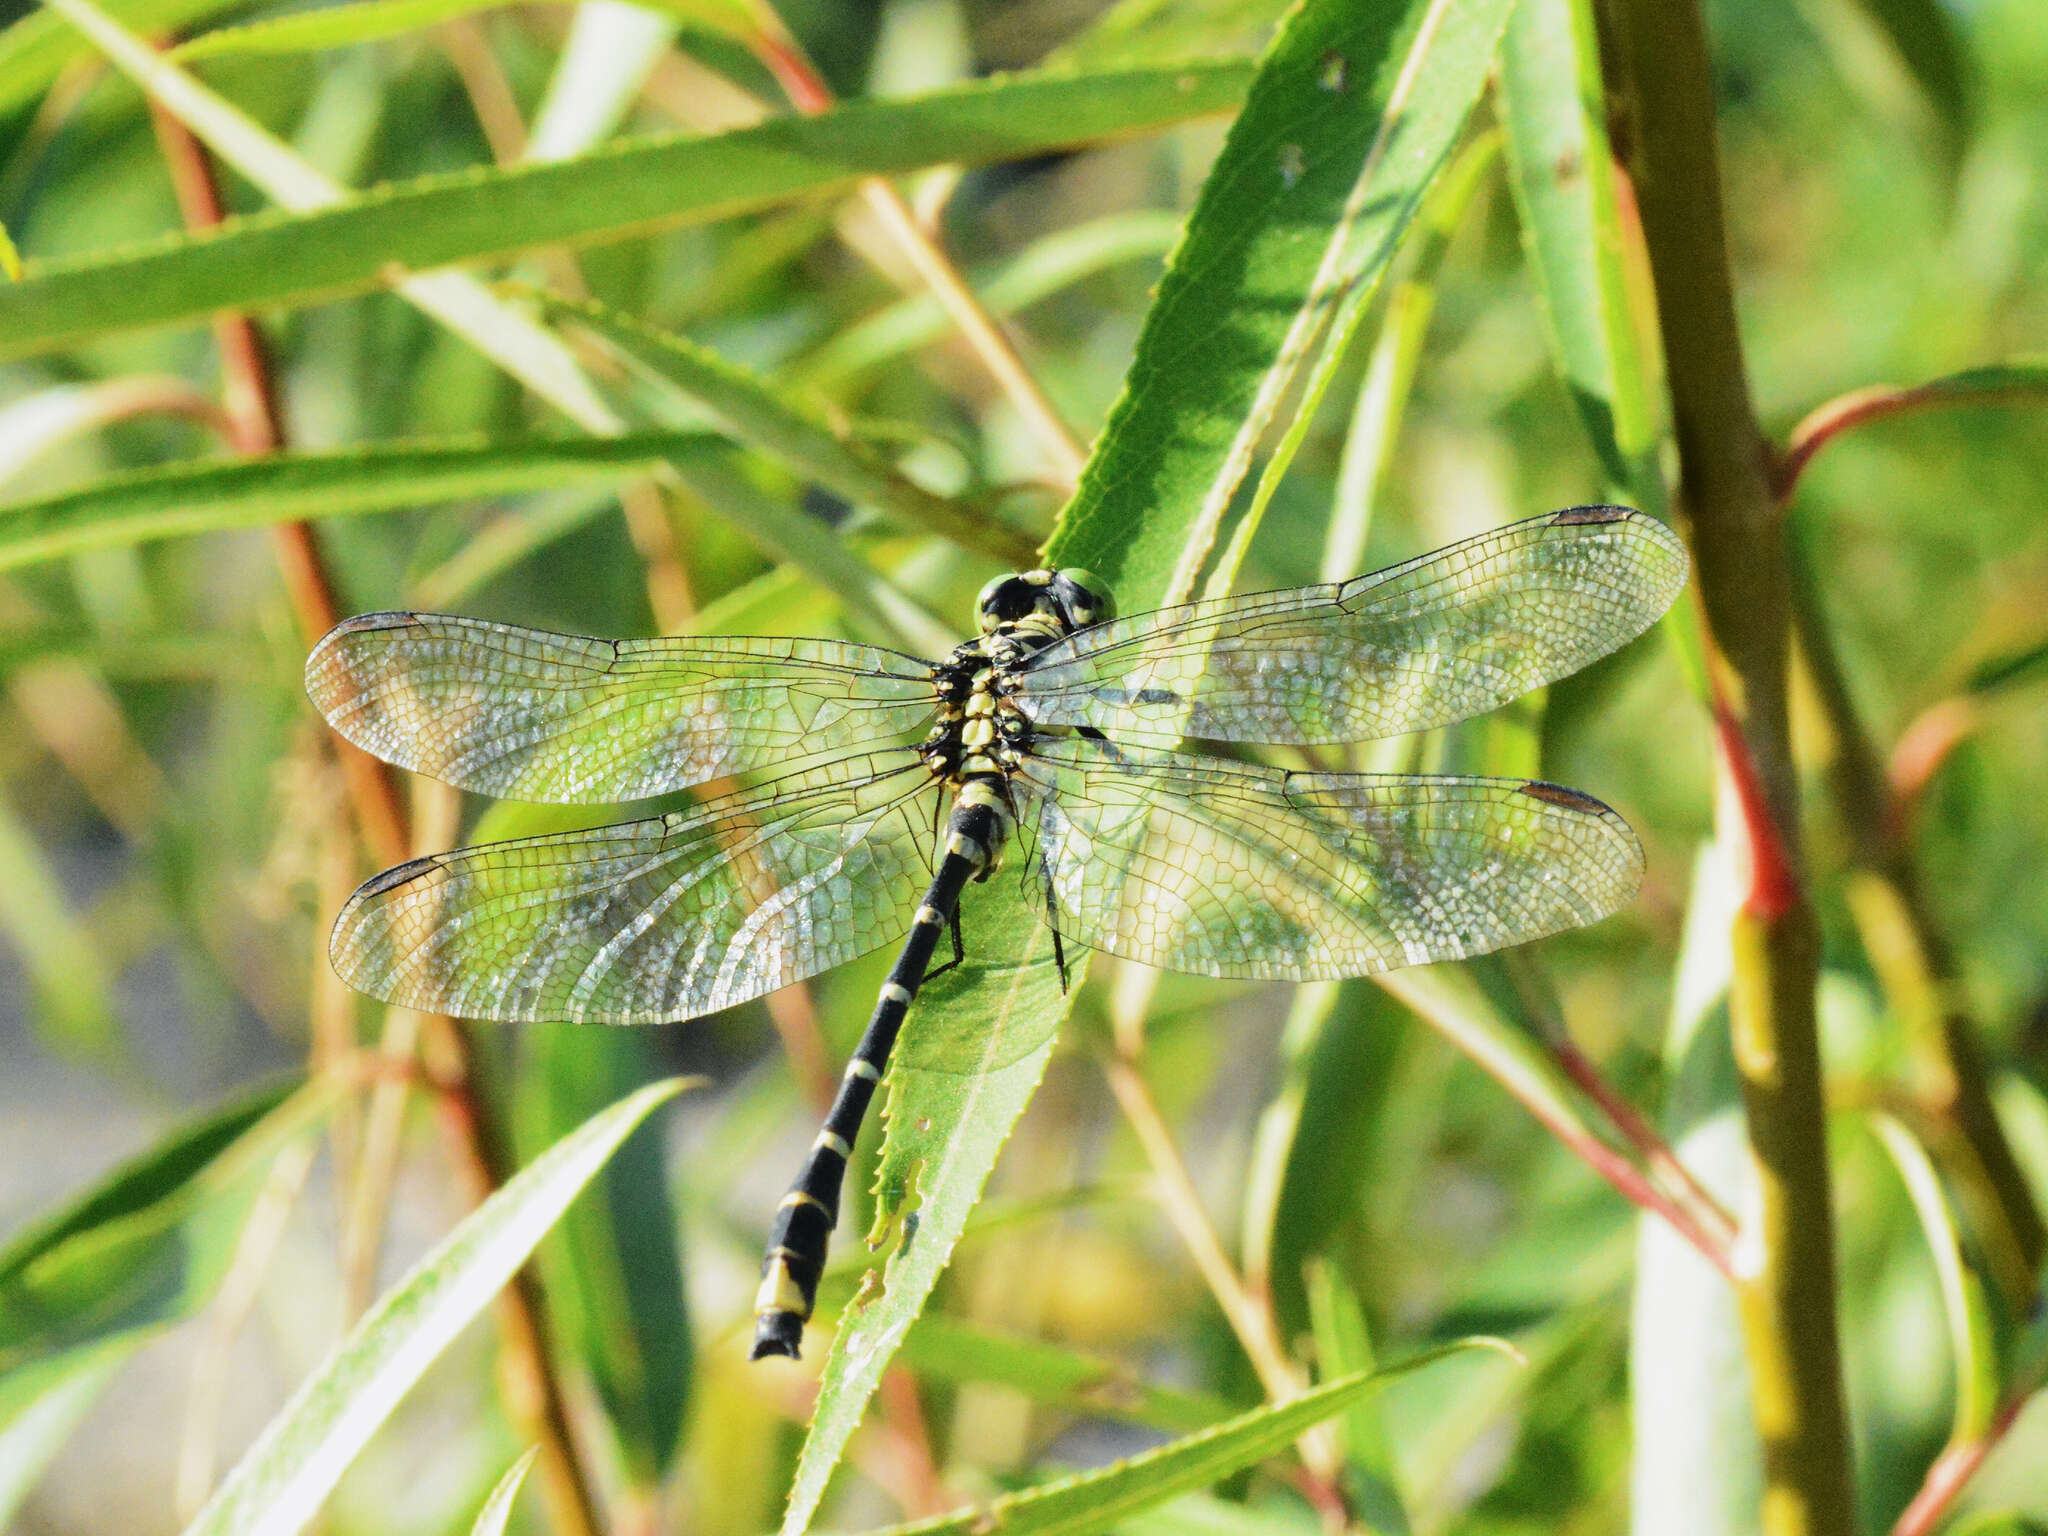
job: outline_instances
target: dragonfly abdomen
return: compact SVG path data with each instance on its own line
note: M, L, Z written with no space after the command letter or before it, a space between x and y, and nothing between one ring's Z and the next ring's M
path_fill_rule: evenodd
M963 784L947 824L943 856L913 920L910 932L882 987L870 1020L852 1056L811 1153L779 1209L769 1241L755 1307L757 1326L751 1358L799 1355L802 1330L813 1311L852 1149L911 1005L928 972L941 935L954 921L960 896L969 881L988 877L999 858L1013 819L999 777L976 775Z

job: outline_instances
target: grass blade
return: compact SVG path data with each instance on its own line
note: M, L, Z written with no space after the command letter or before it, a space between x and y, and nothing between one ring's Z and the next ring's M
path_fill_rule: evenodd
M1377 1372L1342 1377L1285 1404L1258 1408L1211 1429L1109 1467L993 1500L989 1504L928 1521L890 1527L876 1536L972 1536L998 1530L1009 1536L1075 1536L1108 1528L1122 1519L1211 1484L1286 1447L1305 1430L1361 1400L1389 1380L1472 1349L1493 1349L1514 1357L1513 1347L1494 1339L1469 1339L1433 1350Z
M1249 65L1227 60L1096 74L1019 74L903 100L858 100L817 116L779 119L722 135L636 138L560 162L430 176L347 195L315 211L265 213L231 222L206 235L172 237L131 249L30 266L23 282L0 286L0 358L37 352L114 330L199 320L219 308L251 309L308 302L377 286L394 267L418 271L550 245L614 240L689 220L723 218L850 186L865 176L895 174L950 162L986 163L1157 129L1236 106L1250 78Z
M400 511L428 503L500 497L577 484L625 482L715 442L701 433L645 432L616 438L438 439L394 443L357 450L177 464L111 476L59 494L0 506L0 570L98 548L304 519Z
M491 1301L574 1198L643 1119L687 1084L674 1080L644 1089L588 1120L493 1194L381 1300L276 1417L187 1529L189 1536L285 1536L302 1528L376 1428L458 1332Z
M471 1528L471 1536L504 1536L512 1506L529 1471L538 1455L539 1447L534 1445L521 1455L507 1471L486 1500Z

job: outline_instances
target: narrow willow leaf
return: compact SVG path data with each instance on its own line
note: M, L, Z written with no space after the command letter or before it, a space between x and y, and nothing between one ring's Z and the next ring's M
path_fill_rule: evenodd
M303 1528L363 1445L443 1349L499 1292L571 1201L648 1114L688 1084L677 1079L643 1089L587 1121L492 1195L389 1292L289 1400L187 1529L189 1536L286 1536Z
M1121 398L1061 526L1061 560L1102 574L1128 609L1180 585L1184 596L1263 435L1338 300L1379 283L1434 176L1452 150L1492 63L1496 43L1512 7L1508 0L1377 0L1326 16L1313 4L1291 19L1262 64L1260 77L1163 278ZM1131 528L1136 507L1172 508Z
M301 214L331 208L348 201L345 189L281 140L87 0L48 0L48 4L85 35L156 103L284 209ZM583 371L558 338L466 274L447 271L407 275L390 266L383 275L403 297L588 430L613 435L619 428Z
M564 160L582 154L609 138L634 107L647 80L676 37L676 22L655 8L625 3L621 0L588 0L574 8L568 32L531 127L523 159L538 163Z
M1639 331L1624 252L1641 235L1621 219L1614 159L1604 116L1605 91L1592 0L1524 0L1507 30L1501 57L1501 97L1511 179L1531 269L1541 299L1554 360L1609 482L1610 494L1668 521L1671 509L1659 457L1662 411L1654 393L1650 341ZM1697 698L1707 698L1705 647L1696 604L1679 603L1660 622ZM1553 690L1557 730L1569 730L1610 674L1596 670Z
M1208 548L1216 489L1242 474L1248 422L1269 377L1301 361L1283 355L1302 315L1327 300L1329 232L1358 203L1349 236L1369 251L1359 281L1381 274L1433 173L1449 153L1485 76L1506 6L1491 0L1446 11L1440 0L1312 0L1294 13L1270 51L1202 193L1147 319L1122 398L1045 552L1048 564L1085 566L1109 577L1120 606L1132 612L1173 600L1173 571ZM784 1536L810 1527L832 1472L887 1364L926 1302L1005 1141L1040 1080L1071 998L1055 973L1047 931L1001 877L971 889L961 907L969 959L924 988L892 1070L873 1241L892 1250L842 1315L784 1519ZM919 1041L979 1041L986 1070L939 1070L919 1062ZM1085 977L1085 955L1070 949L1072 987ZM1390 103L1401 107L1398 131L1382 129Z
M1958 156L1976 117L1975 83L1965 42L1957 31L1957 22L1941 0L1798 0L1797 10L1820 37L1842 78L1885 118L1907 126L1934 129L1930 136L1951 160Z
M0 1527L6 1522L107 1383L157 1329L186 1316L211 1293L204 1282L179 1291L175 1278L182 1268L217 1277L239 1232L239 1223L218 1215L245 1209L253 1178L304 1123L299 1112L279 1110L293 1085L272 1084L180 1129L73 1201L20 1233L0 1253L0 1298L30 1297L30 1307L67 1293L96 1306L89 1277L96 1255L137 1266L136 1279L157 1298L94 1330L69 1309L32 1317L1 1344L16 1363L0 1371ZM66 1287L63 1278L82 1274L89 1283ZM0 1315L12 1305L0 1299Z
M0 505L0 570L91 549L296 520L405 510L426 503L498 497L567 485L628 482L676 458L692 457L716 441L699 433L645 432L619 437L494 440L480 437L403 442L340 452L280 454L262 458L183 463L125 472L52 496Z
M1073 1413L1116 1419L1184 1433L1208 1427L1224 1419L1230 1408L1219 1399L1155 1386L1121 1364L1040 1340L1002 1334L930 1313L918 1319L905 1339L898 1359L922 1375L937 1380L1007 1386L1032 1400Z
M743 368L678 335L666 333L597 303L548 297L549 308L590 328L654 379L707 410L735 437L857 505L990 555L1016 568L1035 564L1037 542L1021 530L977 516L911 482L861 444L831 429L822 415Z
M524 1452L507 1471L487 1498L471 1528L471 1536L504 1536L514 1501L541 1448L537 1444Z
M1893 1115L1873 1112L1869 1125L1899 1172L1915 1210L1934 1265L1948 1328L1954 1378L1954 1414L1949 1444L1960 1445L1983 1435L1998 1410L2000 1391L1999 1349L1983 1279L1966 1258L1955 1215L1931 1157L1913 1133Z
M269 212L230 222L205 235L171 237L124 250L31 265L23 283L0 286L0 358L43 350L110 331L199 319L220 308L252 309L307 302L375 286L394 268L420 271L546 245L615 240L685 221L723 218L850 186L864 176L896 174L952 162L985 163L1149 131L1235 107L1250 80L1246 63L1225 60L1086 75L1043 73L1000 77L910 99L855 101L814 117L790 117L714 136L678 135L627 140L567 161L437 175L368 189L311 212Z
M1343 1377L1281 1405L1259 1408L1210 1429L1102 1469L993 1500L989 1504L932 1520L889 1527L875 1536L976 1536L996 1530L1010 1536L1071 1536L1107 1529L1118 1521L1210 1484L1283 1449L1305 1430L1352 1405L1392 1379L1473 1349L1491 1349L1514 1355L1512 1348L1495 1339L1469 1339L1424 1353L1378 1372Z
M315 52L398 36L456 18L503 6L506 0L350 0L346 3L219 28L202 34L172 50L172 56L180 61L249 55L270 56Z
M288 1142L305 1134L332 1099L332 1087L311 1087L279 1105L271 1093L204 1122L15 1244L0 1263L0 1381L25 1371L51 1383L70 1355L94 1352L110 1341L140 1337L199 1311L220 1281L270 1164ZM247 1118L255 1103L267 1106L263 1118Z

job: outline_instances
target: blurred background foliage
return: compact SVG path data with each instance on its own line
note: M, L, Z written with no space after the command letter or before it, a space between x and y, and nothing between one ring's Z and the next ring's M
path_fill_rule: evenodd
M1154 1172L1096 1064L1120 1008L1146 1015L1145 1076L1217 1234L1287 1341L1351 1339L1384 1361L1475 1331L1517 1342L1529 1367L1478 1356L1396 1383L1346 1439L1364 1529L1598 1532L1748 1529L1755 1476L1712 1275L1640 1217L1398 999L1368 984L1301 990L1163 977L1154 991L1105 964L1076 1001L1064 1043L826 1507L835 1526L871 1526L1147 1446L1262 1398L1228 1321L1152 1192ZM299 680L306 644L263 531L227 529L10 562L0 582L0 1223L9 1234L248 1090L385 1027L327 976L323 936L342 895L371 870ZM2048 349L2048 12L2034 0L1721 0L1709 6L1734 273L1757 408L1773 438L1847 390L1923 381ZM1978 399L1849 431L1800 478L1790 515L1843 682L1902 792L1926 902L1951 940L1996 1103L2038 1198L2048 1193L2047 435L2038 401ZM859 1029L886 956L822 977L773 1023L765 1006L629 1036L556 1027L480 1032L480 1093L524 1154L653 1074L695 1070L712 1081L614 1163L543 1254L548 1313L582 1440L619 1528L749 1532L774 1526L808 1410L807 1371L742 1363L760 1236L814 1123L782 1038L820 1030L827 1072ZM760 548L772 515L798 513L955 625L999 560L861 512L783 460L631 385L689 442L682 479L607 472L319 525L342 611L417 606L604 636L690 628L890 639L873 614ZM1065 472L932 300L868 202L839 190L512 264L523 278L590 295L820 401L916 484L1043 536ZM197 73L344 186L578 150L617 133L714 132L782 107L776 75L712 0L679 0L667 17L591 2L390 14L387 36L316 48L195 50ZM332 1125L342 1161L402 1125L388 1184L323 1157L267 1177L275 1228L227 1291L92 1385L32 1487L0 1478L24 1532L170 1531L359 1309L467 1207L426 1096L368 1097ZM1672 648L1646 643L1551 700L1406 746L1392 762L1533 772L1590 789L1628 813L1650 852L1642 901L1607 924L1540 945L1560 1015L1587 1057L1717 1179L1729 1162L1710 1045L1687 1044L1720 988L1709 732ZM1893 1144L1872 1130L1910 1075L1901 1023L1855 906L1854 828L1824 786L1844 747L1806 684L1794 699L1826 956L1821 998L1841 1217L1842 1318L1865 1528L1894 1520L1959 1421L1955 1307ZM1401 423L1371 495L1367 569L1517 517L1610 493L1556 368L1503 159L1487 157L1436 249L1397 268L1432 298ZM1164 258L1225 132L1215 116L1095 147L904 180L905 197L1012 334L1053 411L1087 441L1115 401ZM896 97L1043 61L1252 56L1278 7L1067 0L791 0L781 15L835 94ZM0 364L0 514L126 472L214 457L223 373L213 332L190 325L89 336ZM560 430L560 420L469 345L388 292L263 314L292 450ZM0 224L34 262L102 252L182 227L158 132L133 85L99 67L25 70L24 28L56 21L10 3L0 45ZM332 1530L461 1529L517 1451L479 1328L441 1362L341 1485ZM1240 590L1317 580L1370 347L1360 346L1316 417L1238 577ZM1314 1530L1284 1479L1240 1480L1127 1529ZM2048 1417L2022 1416L1966 1498L2048 1523ZM454 805L422 787L412 812L427 842L563 825L523 810ZM859 1268L857 1197L825 1299L843 1303ZM184 14L128 5L139 31L178 29ZM267 201L227 174L230 212Z

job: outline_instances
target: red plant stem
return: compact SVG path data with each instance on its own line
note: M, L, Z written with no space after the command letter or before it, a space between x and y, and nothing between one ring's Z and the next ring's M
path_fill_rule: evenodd
M1889 1536L1930 1536L1960 1493L2021 1415L2032 1395L2020 1393L2005 1403L1982 1435L1961 1445L1949 1447L1931 1466L1918 1492L1894 1525Z
M1772 466L1772 490L1780 504L1790 499L1805 469L1820 451L1842 434L1866 423L1917 410L1974 404L2003 398L2048 393L2048 383L2014 379L1971 385L1952 381L1911 387L1871 386L1851 391L1814 409L1794 427Z
M555 1528L572 1536L596 1536L601 1524L568 1424L566 1403L541 1324L541 1296L531 1271L523 1268L499 1298L500 1362L508 1408L523 1435L541 1444L542 1487ZM273 366L261 334L245 315L224 311L213 320L222 363L224 401L238 453L255 457L276 451L285 441ZM453 1161L473 1201L479 1203L501 1184L504 1162L494 1146L473 1086L473 1055L461 1031L445 1018L429 1021L443 1053L435 1100ZM364 841L381 863L398 863L408 855L407 816L392 769L338 738L333 742ZM340 615L316 532L306 521L277 524L274 540L290 603L308 640L325 633ZM223 209L210 158L184 124L151 101L157 136L188 228L205 229L221 222Z

